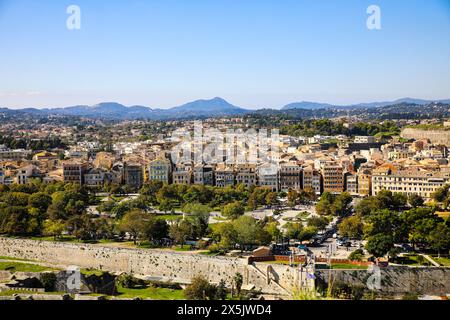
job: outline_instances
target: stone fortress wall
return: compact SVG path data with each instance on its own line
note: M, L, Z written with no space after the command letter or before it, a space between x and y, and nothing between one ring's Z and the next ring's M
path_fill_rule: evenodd
M377 283L375 278L368 279L376 274L370 273L365 270L317 270L316 275L319 280L325 283L337 284L337 282L351 284L354 286L365 287L369 281L378 293L390 295L402 295L408 293L420 294L439 295L443 296L450 293L450 268L430 267L415 267L417 268L389 266L389 267L380 269L380 276L379 289L377 289Z
M278 269L280 284L273 281L267 280L266 270L261 270L253 265L248 265L246 259L223 257L213 257L204 255L169 252L163 250L118 248L87 244L80 244L7 238L0 237L0 256L5 256L52 263L57 267L64 268L72 265L84 268L92 268L117 273L131 273L137 276L150 277L154 280L182 283L189 283L194 276L201 274L208 278L212 283L219 283L222 278L230 285L237 271L243 275L243 285L260 290L264 293L285 295L290 293L284 286L290 287L291 283L283 283L283 279L292 279L296 270L287 266Z
M428 139L434 144L443 144L450 148L450 130L427 130L415 128L406 128L402 130L401 134L402 138L419 140L420 139Z
M64 268L71 265L75 265L84 268L93 268L116 273L132 273L137 276L142 276L161 281L170 281L183 284L189 283L193 277L200 274L205 276L210 282L217 283L222 279L230 285L237 271L243 275L243 288L254 288L266 294L291 295L299 286L301 281L305 281L307 275L294 268L283 265L274 265L258 262L249 265L247 259L224 257L213 257L204 255L173 252L149 249L133 249L109 247L98 245L54 242L7 238L0 237L0 256L5 256L40 261L52 264L56 267ZM450 268L423 267L419 268L397 267L388 267L381 270L382 287L380 291L384 293L399 294L414 292L426 294L443 294L450 293ZM331 273L331 279L344 282L353 285L365 285L370 274L364 270L316 270L316 278L327 283Z

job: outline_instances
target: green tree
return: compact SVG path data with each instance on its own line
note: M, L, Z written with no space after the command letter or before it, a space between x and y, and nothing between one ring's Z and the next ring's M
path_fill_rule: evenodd
M3 202L11 206L24 207L28 205L28 203L30 195L28 193L20 192L7 192L2 198L2 202Z
M429 208L415 208L401 213L401 218L405 227L409 240L414 246L418 243L427 243L428 237L431 232L436 228L438 221L438 217L434 214L433 209Z
M289 189L287 196L288 206L290 206L292 208L296 206L299 202L300 198L300 194L295 190L291 189Z
M362 219L359 215L355 215L343 219L339 226L339 231L341 235L345 237L357 239L361 239L361 238L363 234L363 227L364 225Z
M438 189L433 193L432 197L436 202L441 203L442 209L445 210L449 207L450 203L450 184L448 184Z
M0 233L16 236L22 236L30 234L29 226L30 218L27 208L22 206L9 206L0 207Z
M166 213L174 208L172 202L170 200L166 199L161 199L163 200L160 200L158 208L159 210L164 212L165 213Z
M235 202L225 205L222 209L222 215L229 218L235 219L241 216L245 213L245 209L241 202L239 201L235 201Z
M149 214L135 210L137 211L132 211L124 215L122 219L119 221L118 226L119 231L123 232L128 233L133 240L134 244L136 244L138 239L142 239L146 236L145 231L146 231L145 226L147 221L151 218Z
M57 279L57 277L55 273L51 272L42 272L44 273L40 273L39 279L46 292L50 292L55 291L55 286Z
M439 202L443 202L449 197L450 189L450 184L448 184L438 189L433 193L432 197L435 201Z
M415 208L420 207L424 205L424 200L420 195L416 194L411 194L408 198L408 202L411 207Z
M307 222L308 226L314 227L318 230L324 230L328 224L328 219L324 217L314 216L310 218L309 218Z
M242 286L243 284L243 277L241 273L236 273L233 278L234 285L236 289L237 294L240 295Z
M213 238L215 239L221 249L228 249L233 248L238 241L238 236L237 232L234 227L233 223L229 222L224 222L226 223L222 223L216 224L213 233Z
M280 229L278 227L279 223L275 221L265 224L267 225L264 227L265 231L266 231L271 235L272 239L272 240L276 241L282 237L282 233Z
M434 250L438 252L438 256L440 257L441 250L442 251L448 251L450 247L450 229L447 225L443 223L439 223L434 230L431 231L428 238L428 241L433 249Z
M300 239L302 231L303 231L303 227L302 223L298 222L293 223L291 222L287 222L284 227L285 231L285 236L290 239Z
M52 236L56 239L60 238L62 234L65 229L65 223L61 220L46 220L44 223L43 234L47 236Z
M382 257L386 255L394 246L394 241L392 236L388 234L385 234L379 233L372 236L368 237L366 247L367 251L374 256L378 258L378 257Z
M28 199L28 204L29 206L37 209L41 212L46 212L48 208L52 202L52 199L47 193L43 192L39 192L32 194Z
M179 244L183 247L187 239L192 236L193 232L193 227L191 223L187 220L185 219L180 219L171 224L169 228L169 236L178 244Z
M370 196L361 200L356 206L355 208L355 212L359 215L364 217L368 216L373 212L384 209L381 205L378 199L375 197Z
M217 292L217 288L213 285L208 282L208 281L204 276L198 275L192 279L191 283L186 288L184 292L187 299L192 300L213 300L216 296Z
M316 205L315 209L316 209L317 214L322 215L331 215L332 213L332 204L328 199L324 198L322 198Z
M157 218L157 217L152 216L144 225L144 233L146 238L153 242L161 240L164 238L168 237L169 231L169 227L166 221L167 220Z
M265 200L265 201L268 206L273 206L278 205L278 197L276 193L274 192L270 192L266 195Z
M269 233L265 229L264 231L263 225L253 218L248 216L242 216L237 219L233 221L233 226L237 234L237 242L243 250L247 245L264 245L270 242L271 237Z
M364 257L364 251L361 249L356 249L355 251L351 252L349 256L348 257L349 260L354 261L362 261Z
M203 237L206 233L208 229L209 221L209 216L211 211L211 207L198 203L187 203L183 208L183 212L190 215L189 218L190 222L192 223L194 236L198 238Z
M317 228L312 226L308 226L302 230L298 239L298 240L303 241L307 241L311 240L314 235L317 234Z
M145 183L139 192L141 196L142 195L145 196L148 201L154 206L157 202L157 197L158 191L162 188L163 184L161 181L150 181L146 183Z
M222 279L221 279L218 286L216 291L215 298L217 300L226 300L227 296L226 285L225 281Z
M331 213L335 215L342 216L343 216L350 213L351 207L352 199L351 195L347 192L343 192L337 196L332 204Z

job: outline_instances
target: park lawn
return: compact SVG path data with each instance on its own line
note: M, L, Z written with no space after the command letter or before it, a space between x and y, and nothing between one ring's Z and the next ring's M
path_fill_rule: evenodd
M154 287L150 286L142 288L134 288L132 289L128 288L124 288L121 286L117 286L118 297L123 298L139 298L143 299L164 300L181 300L185 299L184 291L180 289L174 289Z
M300 212L296 217L298 219L302 220L306 220L311 214L309 212L303 211L304 212Z
M31 292L23 290L24 291L18 290L6 290L4 291L0 291L0 296L11 296L15 294L21 294L25 293L29 295L33 294L34 295L38 294L53 295L63 295L67 293L63 292Z
M117 202L119 202L125 199L126 198L128 197L126 196L118 196L114 195L110 197Z
M86 276L94 275L98 276L102 276L104 273L105 272L97 269L88 269L82 268L81 270L80 268L80 273Z
M166 214L162 215L158 215L155 217L165 220L172 221L180 219L184 218L183 217L183 215L179 214Z
M332 263L331 265L331 269L352 269L365 270L369 267L365 266L355 265L351 264L341 263Z
M37 272L52 271L57 270L56 268L52 268L39 265L23 263L21 262L0 262L0 270L6 270L12 272Z
M191 251L191 247L188 245L185 245L181 246L176 246L172 247L173 250L178 251Z
M405 254L404 256L398 257L394 260L395 263L403 265L414 266L419 266L430 265L429 261L424 259L423 258L423 263L419 261L418 255L410 254Z
M437 256L432 256L431 258L435 261L441 265L446 267L450 267L450 257L442 257L442 255L439 259Z

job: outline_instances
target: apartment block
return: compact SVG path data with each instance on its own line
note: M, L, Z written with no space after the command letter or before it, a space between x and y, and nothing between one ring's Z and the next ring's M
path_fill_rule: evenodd
M86 162L72 161L68 161L63 163L62 168L63 166L63 181L66 183L72 183L83 184L84 182L84 174L87 172L88 168L88 163Z
M236 178L236 183L238 184L242 184L248 187L255 185L257 185L258 181L257 180L257 168L255 164L239 164L235 166Z
M91 169L86 173L84 175L84 183L87 187L96 188L101 188L105 182L105 174L106 176L105 170L98 168L93 168L95 169Z
M172 179L172 167L171 163L169 159L156 159L152 161L151 161L149 165L148 166L148 179L151 181L160 181L167 184L171 183Z
M354 196L358 195L358 177L356 173L349 173L351 172L344 174L345 178L345 191L349 193Z
M340 193L344 191L344 177L343 166L335 162L328 162L323 165L322 169L323 183L323 191L333 193Z
M235 184L235 173L233 168L229 166L223 164L219 164L216 168L215 175L215 182L216 186L221 187L234 186Z
M194 168L194 184L201 185L206 185L213 186L214 184L214 169L212 166L202 165L196 165Z
M376 195L382 190L388 190L394 193L401 193L407 196L414 194L420 195L422 197L427 200L431 198L433 193L438 189L449 183L450 183L450 172L428 171L413 168L402 170L394 171L388 168L378 168L374 170L372 178L373 194Z
M290 161L288 162L284 162L280 164L279 174L280 186L280 190L285 191L289 191L287 190L291 189L299 191L302 187L302 168L294 161Z
M125 163L123 169L123 177L125 185L126 185L132 189L136 190L141 188L143 184L143 169L142 165L133 163L132 164L128 163Z
M305 190L311 190L316 194L318 195L322 193L322 190L321 175L319 171L314 169L312 166L308 166L304 168L303 167L302 174L302 188Z
M176 166L173 172L173 184L191 185L193 181L193 174L192 165L187 165L181 164Z
M258 176L258 185L262 187L265 187L275 192L279 191L279 178L278 173L279 173L277 165L270 163L265 163L261 165L260 165L257 170Z

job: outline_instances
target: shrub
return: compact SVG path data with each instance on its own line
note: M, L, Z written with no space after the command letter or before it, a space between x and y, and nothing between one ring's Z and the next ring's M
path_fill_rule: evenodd
M354 261L362 261L364 257L364 251L362 249L358 249L350 253L350 255L348 257L349 260Z
M129 274L123 274L118 277L117 282L120 285L124 288L134 288L143 286L147 283L144 280L138 279Z
M45 272L43 273L41 273L40 278L41 279L39 279L46 292L51 292L55 290L55 286L57 278L55 273Z
M212 300L216 298L217 287L209 283L205 277L199 275L193 278L191 284L186 287L185 291L185 295L187 299L192 300Z
M415 293L409 292L405 294L404 294L402 298L402 300L418 300L418 295Z

